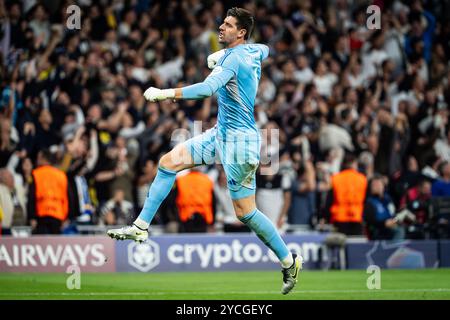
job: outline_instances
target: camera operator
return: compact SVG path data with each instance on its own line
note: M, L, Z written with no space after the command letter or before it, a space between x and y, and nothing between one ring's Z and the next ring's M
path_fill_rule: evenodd
M125 199L125 192L121 189L116 189L112 198L108 201L105 204L101 209L101 219L100 224L109 225L125 225L130 223L135 218L135 214L133 204Z
M429 222L429 215L431 203L431 183L428 179L424 178L419 181L418 185L409 189L400 201L400 209L407 209L413 213L415 217L415 222L407 224L406 233L406 238L411 239L425 239L425 233L427 230Z
M397 240L404 239L405 231L402 223L402 219L399 219L399 216L395 216L395 206L391 198L387 192L385 192L385 183L382 176L376 175L370 180L367 200L365 204L364 213L364 219L366 223L368 234L370 240Z

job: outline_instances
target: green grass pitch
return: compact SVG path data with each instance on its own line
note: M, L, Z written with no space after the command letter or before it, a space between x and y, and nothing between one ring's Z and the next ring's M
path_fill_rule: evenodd
M381 289L368 290L366 285L369 275L365 270L339 271L321 271L303 270L298 285L289 295L284 296L279 293L281 286L281 272L273 271L211 272L143 273L111 273L107 274L81 273L81 289L67 290L66 283L69 274L7 273L0 273L0 300L31 299L152 299L162 300L171 299L187 300L191 299L224 300L260 300L291 299L295 300L312 299L316 300L331 299L345 300L362 299L445 299L450 300L450 269L425 269L421 270L381 270Z

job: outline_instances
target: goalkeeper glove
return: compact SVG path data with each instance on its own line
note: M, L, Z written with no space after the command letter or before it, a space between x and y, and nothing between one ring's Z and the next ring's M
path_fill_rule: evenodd
M144 93L144 97L151 102L160 101L167 99L175 98L175 89L163 89L163 90L153 87L149 87Z
M209 69L213 69L216 65L219 60L225 53L225 49L223 49L209 55L207 58L207 62L208 66Z

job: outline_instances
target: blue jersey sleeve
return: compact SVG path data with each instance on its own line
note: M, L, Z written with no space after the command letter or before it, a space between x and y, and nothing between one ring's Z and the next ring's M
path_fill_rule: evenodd
M236 75L238 71L239 63L236 56L231 54L225 56L220 65L216 66L207 78L201 83L199 83L182 88L182 99L202 99L211 96L220 88L226 85L231 78Z
M261 61L265 59L269 56L269 47L267 45L261 44L257 44L258 48L259 47L261 54Z
M237 53L232 52L232 53L225 54L222 59L220 59L218 63L220 67L221 66L223 70L227 70L231 72L236 76L237 76L239 68L239 58Z

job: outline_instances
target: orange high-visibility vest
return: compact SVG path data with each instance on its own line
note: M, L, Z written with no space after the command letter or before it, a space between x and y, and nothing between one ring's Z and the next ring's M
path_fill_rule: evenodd
M351 222L362 223L365 198L367 186L367 179L364 175L353 169L346 169L332 177L333 203L330 209L331 213L331 223L336 222Z
M39 167L32 172L35 184L36 200L36 216L41 217L52 217L62 221L67 220L69 208L68 199L68 180L66 174L62 171L54 167L48 165Z
M176 203L178 208L180 220L184 223L196 212L202 215L208 225L213 223L213 183L207 175L197 171L193 171L183 176L178 177L176 181L177 187L177 194Z

